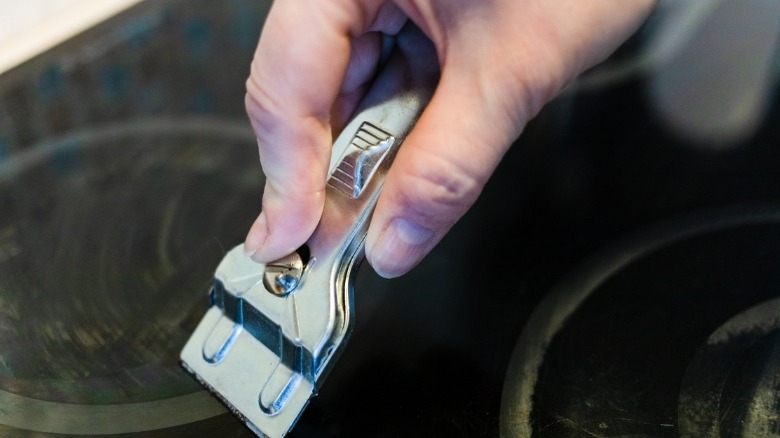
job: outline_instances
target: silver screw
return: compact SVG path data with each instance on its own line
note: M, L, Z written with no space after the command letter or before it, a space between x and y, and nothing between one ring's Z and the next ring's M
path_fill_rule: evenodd
M271 293L278 296L284 296L294 291L299 284L303 273L304 263L298 252L294 252L287 256L270 263L266 264L263 279L264 287Z

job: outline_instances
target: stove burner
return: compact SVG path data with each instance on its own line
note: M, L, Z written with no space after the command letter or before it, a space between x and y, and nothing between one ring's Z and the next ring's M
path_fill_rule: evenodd
M232 429L243 435L243 426L179 367L178 353L202 313L213 270L226 249L240 241L258 207L262 179L256 162L255 137L245 124L217 119L187 118L136 122L85 130L31 148L0 165L0 313L0 434L21 430L61 434L115 434L167 430L181 433L184 426L224 433Z
M761 303L733 317L713 332L691 362L685 374L679 399L678 416L682 436L699 437L721 436L722 431L728 436L770 436L780 434L780 298Z
M516 345L506 374L501 411L501 430L503 436L721 436L772 436L780 434L780 299L780 271L780 208L760 208L711 214L672 223L640 235L584 264L546 296L528 321Z

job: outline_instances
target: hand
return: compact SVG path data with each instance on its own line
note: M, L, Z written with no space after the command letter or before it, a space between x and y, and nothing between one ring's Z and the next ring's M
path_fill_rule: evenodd
M376 68L381 50L381 33L396 34L411 19L434 43L443 74L430 104L400 150L388 175L366 238L366 256L379 275L395 278L413 268L437 243L474 202L506 150L536 113L578 74L607 56L640 25L655 3L651 0L277 0L272 6L257 49L247 85L246 108L259 142L260 160L267 180L260 214L246 238L245 248L255 261L268 262L293 252L310 237L322 213L333 134L341 129L362 96Z

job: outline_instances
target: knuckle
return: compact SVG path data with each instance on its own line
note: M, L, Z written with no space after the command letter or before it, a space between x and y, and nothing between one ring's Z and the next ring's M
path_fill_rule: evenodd
M442 222L451 223L458 219L475 201L482 189L483 182L475 176L475 172L449 158L442 157L431 153L425 160L418 160L412 168L402 170L397 180L398 184L398 199L400 203L400 207L405 213L429 222Z
M525 113L524 117L527 121L535 116L547 102L551 100L563 87L567 81L567 72L572 69L557 48L548 48L542 43L524 53L516 56L507 61L507 65L501 69L499 74L504 76L497 79L506 84L514 84L509 90L507 102L513 108L523 108Z
M293 145L297 149L312 149L317 156L327 146L318 140L329 135L330 127L328 116L308 112L296 111L294 103L284 97L281 92L274 88L270 81L261 81L253 73L246 82L245 108L250 121L261 144L275 148L287 148Z
M279 99L263 82L257 80L256 75L250 75L246 82L246 88L245 107L248 115L251 121L257 130L264 131L272 129L280 115L283 114L284 106L280 104Z
M494 102L492 118L501 126L511 127L510 131L516 136L526 123L535 117L547 101L553 98L560 87L553 75L545 72L537 72L527 68L509 66L491 74L488 80L480 81L482 95L486 101Z

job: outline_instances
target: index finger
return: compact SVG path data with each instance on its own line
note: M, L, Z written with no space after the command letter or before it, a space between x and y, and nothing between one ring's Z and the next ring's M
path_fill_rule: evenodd
M275 2L268 16L252 65L251 74L247 82L246 109L258 139L261 163L266 177L266 186L263 198L262 212L250 230L244 248L257 261L270 261L290 253L305 242L316 226L324 204L325 185L331 145L330 111L337 96L349 62L351 35L360 31L360 11L355 0L323 1L284 0Z

